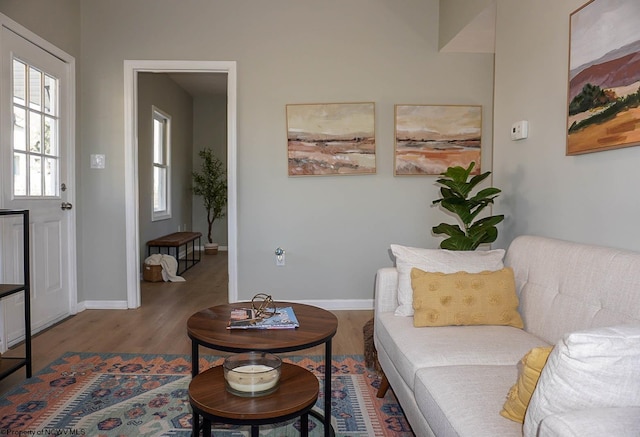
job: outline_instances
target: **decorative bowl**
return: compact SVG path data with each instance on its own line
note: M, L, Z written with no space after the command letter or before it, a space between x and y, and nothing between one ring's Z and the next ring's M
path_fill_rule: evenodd
M281 372L282 361L278 356L265 352L252 352L239 353L231 355L225 358L223 365L225 384L227 391L235 395L245 397L255 397L269 394L277 390Z

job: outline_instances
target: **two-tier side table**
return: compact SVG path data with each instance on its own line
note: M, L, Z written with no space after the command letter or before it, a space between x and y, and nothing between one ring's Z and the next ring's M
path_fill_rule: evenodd
M286 302L274 302L276 307L292 307L300 326L294 329L260 330L230 330L226 329L232 309L250 306L250 301L220 305L202 310L192 315L187 322L187 332L192 341L192 374L194 378L199 372L199 346L222 351L236 353L248 351L264 351L274 353L292 352L325 344L324 405L324 416L318 417L323 421L325 437L335 435L331 422L331 380L332 358L332 339L337 332L338 322L336 316L327 310L310 305ZM194 429L197 429L198 419L194 413ZM313 416L320 416L314 411L310 411Z

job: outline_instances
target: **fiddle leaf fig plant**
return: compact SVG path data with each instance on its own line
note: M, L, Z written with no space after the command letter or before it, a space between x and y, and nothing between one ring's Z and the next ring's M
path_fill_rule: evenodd
M489 176L491 172L482 173L469 178L476 162L471 162L466 169L460 166L449 167L436 182L442 186L440 190L441 198L433 201L433 205L439 204L446 210L454 214L462 225L442 223L432 228L433 234L449 236L439 244L442 249L455 250L475 250L479 245L493 242L497 239L498 233L496 225L504 220L504 215L495 215L476 220L477 216L488 206L492 204L502 190L492 187L482 189L474 195L471 194L474 188Z

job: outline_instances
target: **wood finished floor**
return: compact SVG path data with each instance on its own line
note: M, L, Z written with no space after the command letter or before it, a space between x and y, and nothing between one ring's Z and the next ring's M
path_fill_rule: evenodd
M227 252L221 252L217 255L202 256L202 262L183 274L186 283L157 283L141 282L141 307L129 310L85 310L34 336L32 344L34 374L66 352L93 352L153 354L191 354L191 343L186 332L186 321L193 313L202 309L227 302ZM332 342L334 355L351 354L363 354L363 325L374 315L372 310L342 310L333 312L339 319L338 331ZM24 369L20 369L0 382L0 395L26 378ZM324 353L323 345L292 354L320 355ZM6 352L4 356L23 356L24 346L18 346ZM221 354L219 352L201 348L201 354Z

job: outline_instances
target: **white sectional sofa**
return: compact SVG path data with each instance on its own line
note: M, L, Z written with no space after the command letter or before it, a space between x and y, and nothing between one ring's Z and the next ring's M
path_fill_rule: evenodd
M504 265L513 269L519 303L518 310L524 323L524 328L490 325L414 327L412 315L397 315L399 275L397 267L381 268L376 277L374 340L380 364L416 435L446 437L450 436L495 437L520 436L640 436L640 253L531 236L520 236L512 242L504 258ZM555 345L543 370L527 411L524 425L501 416L500 412L510 389L518 378L518 363L533 347Z

